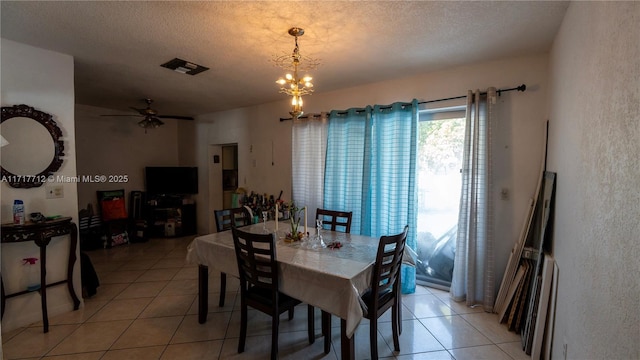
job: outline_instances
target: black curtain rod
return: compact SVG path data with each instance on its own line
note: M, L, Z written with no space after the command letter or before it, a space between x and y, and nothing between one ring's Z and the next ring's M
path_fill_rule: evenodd
M527 85L523 84L521 85L516 87L505 89L500 89L496 90L498 96L501 96L501 93L504 92L514 91L515 90L523 92L526 90L526 86ZM423 104L437 102L451 100L465 98L468 96L466 95L462 95L464 96L459 96L441 99L431 100L420 102L419 103L419 104ZM479 94L483 95L486 95L486 92L482 92Z
M523 92L526 91L526 83L516 87L505 89L501 89L495 90L500 97L502 92L517 91ZM452 97L447 98L423 101L417 104L422 104L438 102L459 99L466 98L468 95L464 95L460 96ZM292 118L280 118L281 123L283 121L292 120ZM381 107L381 109L388 109L392 106L384 106L386 107ZM364 109L362 110L356 110L356 113L365 111ZM338 114L347 114L347 112L338 112ZM481 95L485 95L487 92L481 92ZM302 116L299 118L307 118L307 116Z

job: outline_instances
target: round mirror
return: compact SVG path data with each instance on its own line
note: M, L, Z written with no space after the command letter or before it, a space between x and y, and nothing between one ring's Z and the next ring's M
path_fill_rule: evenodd
M41 186L49 176L59 169L62 163L63 145L59 139L62 134L51 115L36 110L26 105L18 105L11 107L2 107L2 120L0 124L0 131L2 146L0 153L0 164L2 172L2 181L13 187L28 188Z

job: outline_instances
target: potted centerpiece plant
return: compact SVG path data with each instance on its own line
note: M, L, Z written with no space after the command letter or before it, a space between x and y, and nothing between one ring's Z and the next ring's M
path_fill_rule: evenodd
M285 242L294 242L301 241L305 234L298 230L300 221L303 214L304 208L298 208L293 201L286 205L290 218L290 231L285 236Z

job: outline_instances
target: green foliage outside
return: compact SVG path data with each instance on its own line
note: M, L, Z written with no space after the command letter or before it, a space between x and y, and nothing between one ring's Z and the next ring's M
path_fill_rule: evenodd
M424 121L419 123L418 146L418 171L426 171L433 174L442 175L446 175L451 171L460 172L459 164L462 164L464 135L465 119L441 120Z

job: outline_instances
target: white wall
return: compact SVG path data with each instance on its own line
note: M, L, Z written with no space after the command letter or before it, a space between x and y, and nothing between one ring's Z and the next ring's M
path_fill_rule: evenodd
M217 199L215 194L210 194L210 181L209 177L210 167L213 163L214 150L210 149L209 145L238 143L238 161L239 165L238 186L246 188L249 180L251 157L251 121L257 111L256 109L245 108L198 117L196 123L195 139L192 145L195 149L195 160L199 170L199 191L196 202L198 232L202 234L210 233L215 227L215 220L211 209L222 209L222 200L221 181L212 180L215 185L211 187L220 190ZM221 150L218 146L216 154L222 157ZM221 163L215 165L221 173ZM210 204L210 196L214 202Z
M127 175L128 181L124 182L115 182L96 183L82 182L78 184L79 208L86 208L90 202L94 210L98 212L96 191L103 190L125 189L127 196L126 201L128 206L128 193L133 190L145 191L144 167L149 166L178 166L178 120L167 119L164 126L154 129L145 130L136 124L141 119L137 117L105 117L99 115L108 114L129 114L122 112L114 112L114 110L84 105L76 105L77 161L78 175L105 175L109 181L110 175ZM113 180L119 180L118 176Z
M305 99L305 112L309 113L364 106L368 104L388 104L396 101L429 100L465 95L468 89L485 89L490 86L509 88L525 83L529 89L524 93L504 92L499 100L497 126L495 133L494 154L496 158L494 177L496 218L496 290L499 285L511 249L523 224L528 200L534 193L537 180L540 174L540 163L542 157L544 126L548 112L547 66L548 60L547 55L510 59L463 67L327 93L311 95ZM197 123L196 157L200 171L200 193L198 197L198 226L200 232L206 232L211 218L209 214L207 176L208 161L207 150L210 144L238 143L239 171L239 186L258 192L277 195L283 189L285 199L291 199L291 121L280 122L280 117L288 117L288 98L283 97L282 101L258 106L210 114L199 117ZM509 191L508 200L500 200L500 191L503 187ZM316 81L322 81L318 75Z
M1 38L1 79L2 87L1 100L2 106L25 104L52 115L63 135L65 157L61 168L56 174L71 176L76 176L76 145L74 123L74 78L73 57L29 46ZM0 186L1 203L0 210L2 223L12 222L12 204L15 198L24 200L26 213L40 212L46 215L72 216L76 224L78 215L77 198L77 188L75 183L63 183L64 197L59 199L45 199L45 186L31 189L13 189L3 182ZM23 267L20 259L27 257L39 257L38 247L31 243L18 243L14 244L2 244L2 273L5 289L9 293L20 291ZM41 320L40 297L37 293L7 299L6 311L2 320L2 330L5 331ZM54 282L65 278L69 244L69 237L60 237L53 240L47 248L47 282ZM56 286L47 290L49 316L72 310L73 305L66 286ZM77 295L81 299L80 267L77 261L74 270L74 285Z
M638 278L640 265L640 93L640 2L575 2L570 5L555 41L550 59L550 107L549 170L557 172L557 184L553 251L559 268L558 294L552 358L563 359L563 344L567 344L567 359L640 359L640 282Z
M196 126L195 121L177 121L177 130L178 162L179 166L197 166L196 161L196 148L194 144L196 136ZM206 169L199 169L199 171L206 171Z

